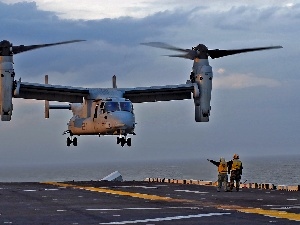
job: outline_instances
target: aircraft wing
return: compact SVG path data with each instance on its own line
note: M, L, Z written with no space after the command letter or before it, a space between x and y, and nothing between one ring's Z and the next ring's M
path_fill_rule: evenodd
M123 97L128 99L135 103L165 101L191 99L191 95L199 92L197 87L193 83L176 85L157 86L147 87L123 88L116 88L118 89L110 88L87 88L66 86L45 84L31 83L18 81L15 83L14 98L19 98L30 99L43 100L63 102L78 103L82 103L84 97L98 98L97 95L103 96L107 95L108 97L115 96Z
M128 99L135 103L149 102L164 101L176 100L191 99L191 94L196 92L194 91L199 89L194 87L195 84L191 83L190 84L172 85L163 86L141 87L132 88L124 89L124 92L123 97Z
M14 98L34 99L39 100L44 100L64 102L78 103L82 103L83 102L83 98L89 95L89 89L85 88L65 86L56 85L29 83L18 81L17 81L15 85Z

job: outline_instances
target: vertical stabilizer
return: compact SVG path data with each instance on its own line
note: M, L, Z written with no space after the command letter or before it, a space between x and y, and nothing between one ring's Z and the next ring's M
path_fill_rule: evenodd
M113 75L112 80L112 82L113 88L117 88L116 79L116 75Z
M45 118L49 118L49 101L47 100L45 100ZM48 75L45 75L45 84L48 84Z

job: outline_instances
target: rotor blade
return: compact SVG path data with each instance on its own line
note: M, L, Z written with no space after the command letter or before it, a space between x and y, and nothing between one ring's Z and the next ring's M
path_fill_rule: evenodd
M187 58L187 54L180 54L174 55L176 54L172 55L165 55L163 56L173 57L186 58Z
M144 45L153 47L166 49L176 51L184 52L188 52L191 50L187 49L184 49L175 47L165 43L161 42L149 42L147 43L141 43L141 45Z
M86 40L72 40L70 41L60 42L47 44L33 45L26 46L22 45L18 46L12 46L12 50L13 54L16 54L40 48L53 46L58 45L71 43L84 41Z
M226 56L231 55L242 53L256 51L266 50L273 49L284 48L281 46L271 46L269 47L248 48L242 49L224 50L220 50L218 49L212 50L208 50L208 53L210 57L214 59L214 58L218 58Z
M192 60L196 58L197 55L195 51L190 51L189 53L185 54L179 54L169 55L165 55L163 56L176 57L181 58L190 59Z

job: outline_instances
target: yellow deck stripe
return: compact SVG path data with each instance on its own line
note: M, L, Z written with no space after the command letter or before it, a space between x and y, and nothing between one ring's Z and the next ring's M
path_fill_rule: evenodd
M42 184L49 184L64 187L70 187L78 189L82 189L92 191L98 192L111 194L123 196L127 196L145 199L152 200L174 201L178 201L177 199L173 199L169 197L165 197L154 195L145 194L129 192L122 191L118 191L104 188L87 187L83 186L77 186L70 184L61 183L57 182L45 182Z
M300 221L300 214L285 212L287 211L269 210L258 208L242 208L240 209L236 209L236 210L241 212L248 213L258 214L266 216L280 218L292 220L296 221Z
M73 188L86 190L98 192L111 194L123 196L127 196L145 199L152 200L172 201L181 202L199 203L199 202L191 200L183 199L175 199L168 197L161 197L163 196L145 194L129 192L112 190L112 189L80 186L69 184L57 182L43 182L43 184L47 184L52 185L63 187L69 187ZM233 210L245 213L257 214L272 217L291 220L296 221L300 221L300 214L285 212L287 211L270 210L258 208L247 208L236 205L217 205L213 203L201 203L209 207L214 207L220 209L226 209Z

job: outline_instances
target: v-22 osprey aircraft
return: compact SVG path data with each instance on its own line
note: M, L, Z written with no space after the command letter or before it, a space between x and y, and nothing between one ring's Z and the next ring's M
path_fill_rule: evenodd
M84 41L85 40L75 40L46 44L24 46L26 45L15 46L7 40L2 40L0 44L0 113L2 121L10 121L13 109L12 98L34 99L39 100L45 100L45 118L49 118L49 109L67 109L72 110L73 115L68 124L68 129L62 134L68 134L67 141L67 146L77 146L77 136L84 135L117 135L117 144L131 146L131 139L127 135L135 135L134 131L136 123L133 107L133 103L154 102L160 101L181 100L193 98L195 107L195 122L208 122L211 109L210 103L211 99L212 83L213 75L212 68L209 64L208 57L214 59L230 55L254 51L282 48L282 46L278 46L225 50L215 49L210 51L205 45L200 44L190 49L186 49L178 48L162 42L157 42L141 43L143 45L176 51L181 53L169 57L178 57L193 60L194 62L193 67L186 84L158 86L126 88L117 88L115 75L113 78L113 84L112 88L88 88L53 85L48 84L48 76L45 77L45 84L22 82L21 79L15 81L15 73L13 67L13 55L40 48ZM68 102L68 105L50 105L48 101Z

